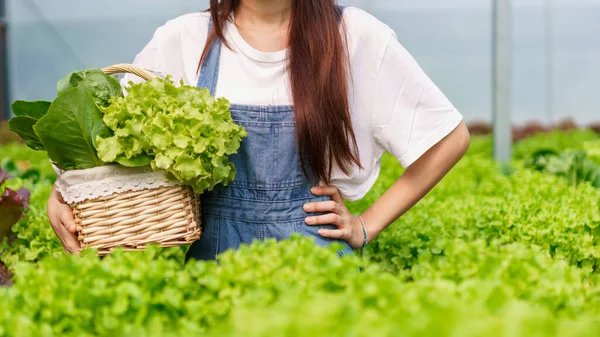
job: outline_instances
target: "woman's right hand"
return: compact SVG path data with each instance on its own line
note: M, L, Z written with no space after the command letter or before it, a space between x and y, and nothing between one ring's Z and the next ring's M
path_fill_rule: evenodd
M71 208L64 200L54 185L47 206L47 214L54 231L61 241L66 251L72 254L80 252L80 244L75 234L77 230L75 223L74 216Z

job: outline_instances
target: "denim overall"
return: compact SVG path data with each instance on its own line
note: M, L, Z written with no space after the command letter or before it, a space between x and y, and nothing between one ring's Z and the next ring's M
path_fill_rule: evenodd
M297 147L293 106L274 106L240 105L232 104L230 110L234 121L245 128L248 134L247 138L243 139L238 153L230 156L230 161L235 165L237 173L234 181L227 186L220 185L202 195L203 236L200 240L193 243L187 254L187 259L214 260L217 255L229 249L236 249L242 244L250 244L255 240L263 240L267 238L288 239L293 232L314 238L317 245L326 246L337 240L322 237L317 232L319 228L336 229L335 225L309 226L304 221L307 216L321 213L306 213L303 209L304 203L331 200L331 197L316 197L310 191L311 187L319 184L317 179L307 179L303 173ZM216 92L222 42L218 38L212 46L202 67L198 83L198 88L208 88L213 96ZM339 241L345 248L338 253L342 255L352 253L351 247L344 241Z

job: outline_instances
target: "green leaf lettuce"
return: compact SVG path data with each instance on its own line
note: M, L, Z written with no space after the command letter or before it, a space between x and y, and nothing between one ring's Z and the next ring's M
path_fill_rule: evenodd
M241 141L247 134L244 129L233 122L229 109L229 102L222 98L214 99L207 90L185 85L176 86L170 78L164 79L156 78L144 83L130 85L127 97L114 97L110 106L102 109L104 122L114 133L110 136L98 135L96 145L100 159L106 162L114 161L127 166L143 165L147 163L149 156L155 158L150 162L153 170L165 170L174 178L183 183L192 186L197 194L220 183L227 184L235 178L235 168L228 160L229 155L236 153Z

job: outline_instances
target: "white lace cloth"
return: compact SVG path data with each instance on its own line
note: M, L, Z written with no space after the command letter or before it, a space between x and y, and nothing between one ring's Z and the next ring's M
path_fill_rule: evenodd
M63 171L54 166L54 168L58 175L56 183L56 187L59 192L67 203L71 204L107 196L128 191L138 191L146 189L175 186L180 185L180 183L176 181L168 179L165 173L161 171L155 172L149 166L132 168L126 167L119 165L108 165L82 170Z

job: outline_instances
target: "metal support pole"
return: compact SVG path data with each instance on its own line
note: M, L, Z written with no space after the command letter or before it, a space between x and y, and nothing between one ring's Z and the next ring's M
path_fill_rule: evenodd
M493 71L492 75L493 81L493 133L494 155L497 160L504 162L509 161L511 157L512 137L510 96L511 82L511 0L493 0Z
M8 28L6 16L6 0L0 0L0 120L8 120L10 113L10 97L9 92L8 57L7 38Z
M554 36L553 31L553 8L551 0L546 0L545 3L545 53L546 95L546 110L548 122L553 123L555 118L554 113L554 69L553 40Z

